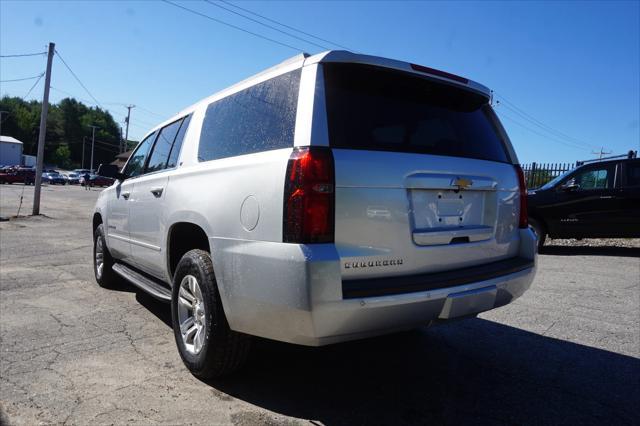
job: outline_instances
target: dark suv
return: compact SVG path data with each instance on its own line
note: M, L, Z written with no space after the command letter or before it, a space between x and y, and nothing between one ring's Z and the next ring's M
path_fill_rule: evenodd
M557 177L540 188L528 191L529 223L539 238L538 247L542 247L548 234L551 238L603 238L640 237L640 161L634 151L624 158L607 159L584 162L580 166Z

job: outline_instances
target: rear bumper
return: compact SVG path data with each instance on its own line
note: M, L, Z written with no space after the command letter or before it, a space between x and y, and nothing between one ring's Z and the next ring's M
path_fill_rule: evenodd
M520 297L530 286L536 272L535 238L529 229L521 231L519 259L509 264L515 269L492 275L477 273L477 279L471 279L472 274L461 274L464 280L450 281L453 285L443 288L426 288L419 291L389 293L372 296L352 294L350 298L344 298L340 269L340 260L333 244L307 246L291 244L230 240L212 238L210 242L213 252L214 265L226 315L232 329L249 334L302 345L317 346L382 334L426 324L436 320L446 320L478 313L505 305Z

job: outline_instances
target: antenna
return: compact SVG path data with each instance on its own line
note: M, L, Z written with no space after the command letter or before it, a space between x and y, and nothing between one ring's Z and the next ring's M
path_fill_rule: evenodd
M603 147L602 146L599 152L592 151L591 153L595 155L599 155L599 158L597 159L602 159L604 155L607 155L612 153L612 151L606 152L603 151Z

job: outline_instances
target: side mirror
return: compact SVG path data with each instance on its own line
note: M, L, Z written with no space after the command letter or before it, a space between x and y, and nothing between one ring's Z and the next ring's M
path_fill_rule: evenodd
M124 174L120 173L116 165L108 164L100 164L96 173L97 175L111 178L116 179L120 181L124 179Z

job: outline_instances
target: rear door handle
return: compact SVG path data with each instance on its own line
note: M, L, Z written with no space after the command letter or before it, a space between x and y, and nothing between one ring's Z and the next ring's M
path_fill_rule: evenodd
M127 192L121 192L122 197L126 200L128 200L130 196L130 192L126 191Z
M153 188L149 191L157 198L158 198L162 195L163 191L163 188L161 187L157 187L159 188Z
M600 196L600 199L612 199L615 197L613 196Z

